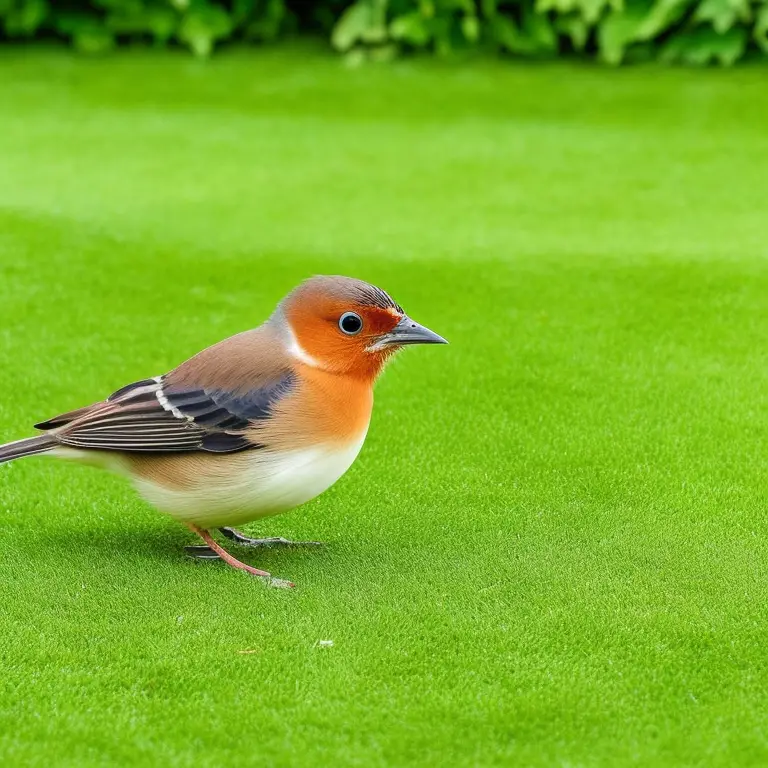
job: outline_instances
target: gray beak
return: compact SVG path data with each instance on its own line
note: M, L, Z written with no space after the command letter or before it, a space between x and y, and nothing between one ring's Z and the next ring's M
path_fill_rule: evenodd
M390 332L380 337L369 349L375 351L391 346L398 346L416 344L448 344L447 340L424 326L414 321L406 315L398 323Z

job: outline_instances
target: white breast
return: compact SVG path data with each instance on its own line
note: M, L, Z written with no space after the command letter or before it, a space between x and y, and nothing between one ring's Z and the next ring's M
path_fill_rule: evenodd
M150 503L179 520L191 522L206 528L240 524L262 517L285 512L314 498L330 487L344 474L354 461L362 447L365 437L364 432L357 441L346 446L319 446L295 451L273 452L258 450L232 455L232 465L237 464L237 471L220 476L215 473L202 474L193 485L180 489L167 488L138 477L134 481L138 490Z

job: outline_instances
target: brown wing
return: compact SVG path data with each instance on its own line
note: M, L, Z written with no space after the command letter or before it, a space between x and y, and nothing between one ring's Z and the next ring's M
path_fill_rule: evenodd
M87 406L64 413L48 420L34 425L36 429L47 431L59 428L71 422L92 412L99 406L105 405L105 403L98 403L96 404ZM146 379L126 386L118 390L109 397L106 402L114 401L134 390L140 387L152 385L156 383L157 379Z
M246 334L242 334L196 356L166 376L136 382L117 391L105 401L57 417L36 426L50 431L59 443L76 448L130 452L179 452L200 451L223 453L264 446L249 439L248 428L270 417L274 405L295 388L295 376L287 365L276 365L274 358L260 371L231 365L232 358L243 361L248 350L255 352L264 347ZM227 355L226 344L233 346L233 355ZM222 378L222 371L230 372L230 379ZM258 365L258 361L250 358L250 366Z

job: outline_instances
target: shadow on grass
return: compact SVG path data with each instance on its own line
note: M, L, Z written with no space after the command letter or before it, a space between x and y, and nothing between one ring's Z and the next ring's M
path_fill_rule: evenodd
M66 561L69 567L77 568L76 561L101 563L110 567L121 568L130 563L144 570L163 564L178 568L185 567L224 568L222 561L196 559L186 553L184 546L203 544L200 540L185 532L180 526L178 530L153 528L141 529L82 529L60 528L57 532L47 529L28 529L6 541L7 548L22 553L27 560L42 562ZM236 558L262 570L291 573L310 570L321 560L325 569L329 563L327 547L247 547L236 545L217 533L216 538Z

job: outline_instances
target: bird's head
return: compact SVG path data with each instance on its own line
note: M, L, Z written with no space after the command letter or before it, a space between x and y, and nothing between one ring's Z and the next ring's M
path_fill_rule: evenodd
M384 291L363 281L345 277L318 276L307 280L291 292L278 307L275 318L283 327L291 353L298 360L325 370L370 378L376 377L389 357L402 346L414 344L447 343L445 339L409 318L401 307Z

